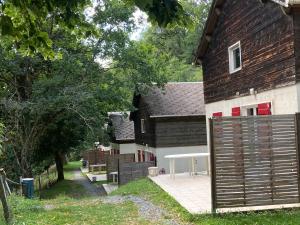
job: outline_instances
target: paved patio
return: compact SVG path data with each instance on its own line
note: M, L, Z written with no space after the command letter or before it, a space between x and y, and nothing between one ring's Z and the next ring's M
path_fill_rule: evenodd
M96 174L88 173L86 174L88 178L91 182L100 181L106 181L106 174Z
M175 179L172 179L169 174L165 175L160 175L156 177L151 177L149 178L158 185L165 191L170 195L181 205L188 211L193 214L200 214L211 213L211 190L210 177L206 175L199 175L191 177L187 172L183 174L176 174Z

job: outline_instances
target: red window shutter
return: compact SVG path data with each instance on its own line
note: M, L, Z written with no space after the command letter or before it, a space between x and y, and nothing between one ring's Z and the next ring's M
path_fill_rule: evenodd
M256 114L261 115L271 115L271 103L261 103L263 104L258 104L258 113Z
M150 153L150 161L154 161L154 154L152 153Z
M241 115L241 111L240 107L235 107L233 108L232 109L232 116L240 116Z
M143 150L142 153L143 162L145 162L145 152Z
M215 112L214 114L213 112L213 117L222 117L223 116L222 112Z
M138 150L138 162L141 162L141 152L142 151Z

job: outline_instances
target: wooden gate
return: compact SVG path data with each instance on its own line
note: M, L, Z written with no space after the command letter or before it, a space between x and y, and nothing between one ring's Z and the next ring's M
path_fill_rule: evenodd
M298 143L298 115L280 115L276 116L238 117L223 117L210 119L211 147L212 192L213 210L224 208L230 208L256 206L286 204L299 203L299 166Z

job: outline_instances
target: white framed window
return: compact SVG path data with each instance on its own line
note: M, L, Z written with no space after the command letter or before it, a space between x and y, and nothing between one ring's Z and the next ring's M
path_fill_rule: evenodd
M143 119L141 119L141 133L145 133L145 120Z
M228 48L229 60L229 70L230 74L234 73L242 69L242 64L241 49L241 45L240 41L236 43Z

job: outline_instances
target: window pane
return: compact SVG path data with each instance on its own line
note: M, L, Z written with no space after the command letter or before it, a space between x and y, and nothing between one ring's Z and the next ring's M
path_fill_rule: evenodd
M240 67L241 66L240 57L240 49L238 48L234 50L233 49L234 64L234 69L236 69Z

